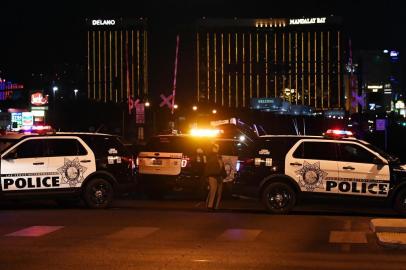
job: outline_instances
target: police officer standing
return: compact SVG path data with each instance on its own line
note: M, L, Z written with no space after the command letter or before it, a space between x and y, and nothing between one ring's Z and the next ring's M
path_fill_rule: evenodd
M223 178L226 173L224 168L224 164L220 155L219 154L219 144L213 144L210 154L208 152L206 164L204 171L204 175L208 181L209 185L209 189L208 196L206 201L206 205L208 210L213 210L218 209L221 200L222 192L222 186Z

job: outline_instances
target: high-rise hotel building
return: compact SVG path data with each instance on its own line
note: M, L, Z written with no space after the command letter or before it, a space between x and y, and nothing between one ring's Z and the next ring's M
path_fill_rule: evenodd
M195 39L197 84L196 91L197 101L228 107L237 108L250 107L250 98L281 97L293 104L307 105L319 109L343 108L345 104L343 89L343 64L344 42L340 17L329 17L309 18L235 19L202 19L197 22L197 26Z
M117 103L125 101L130 97L134 98L147 96L148 90L148 40L147 23L145 19L86 19L88 28L87 35L87 90L89 99L105 102L113 102Z

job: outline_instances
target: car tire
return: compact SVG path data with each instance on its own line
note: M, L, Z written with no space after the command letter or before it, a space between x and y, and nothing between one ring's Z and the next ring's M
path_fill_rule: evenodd
M83 193L83 197L87 207L93 209L99 209L108 208L111 204L113 200L114 196L114 191L113 187L110 182L103 178L93 178L87 183L84 189Z
M264 189L262 193L262 201L266 207L266 208L270 213L279 214L286 214L292 210L296 203L296 193L292 187L289 184L281 182L274 182L267 185Z
M404 216L406 216L406 188L403 188L397 193L394 200L394 204L393 206L396 211L400 214Z

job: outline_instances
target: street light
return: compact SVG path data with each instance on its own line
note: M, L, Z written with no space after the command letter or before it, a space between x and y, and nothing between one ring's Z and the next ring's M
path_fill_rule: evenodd
M174 104L174 109L178 109L178 105L176 104Z
M72 90L74 91L75 98L77 98L77 94L79 90L77 89Z
M151 105L149 101L146 101L145 103L145 107L150 107L150 105Z
M53 88L52 88L54 95L56 91L58 91L59 88L57 86L53 86Z
M196 105L195 104L192 108L194 112L195 111L198 109Z
M214 108L212 111L212 114L216 114L217 112L216 108L215 110Z

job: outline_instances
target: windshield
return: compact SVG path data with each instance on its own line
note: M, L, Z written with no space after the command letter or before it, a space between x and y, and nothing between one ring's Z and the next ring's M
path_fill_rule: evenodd
M1 153L13 145L18 141L14 139L0 139L0 153Z

